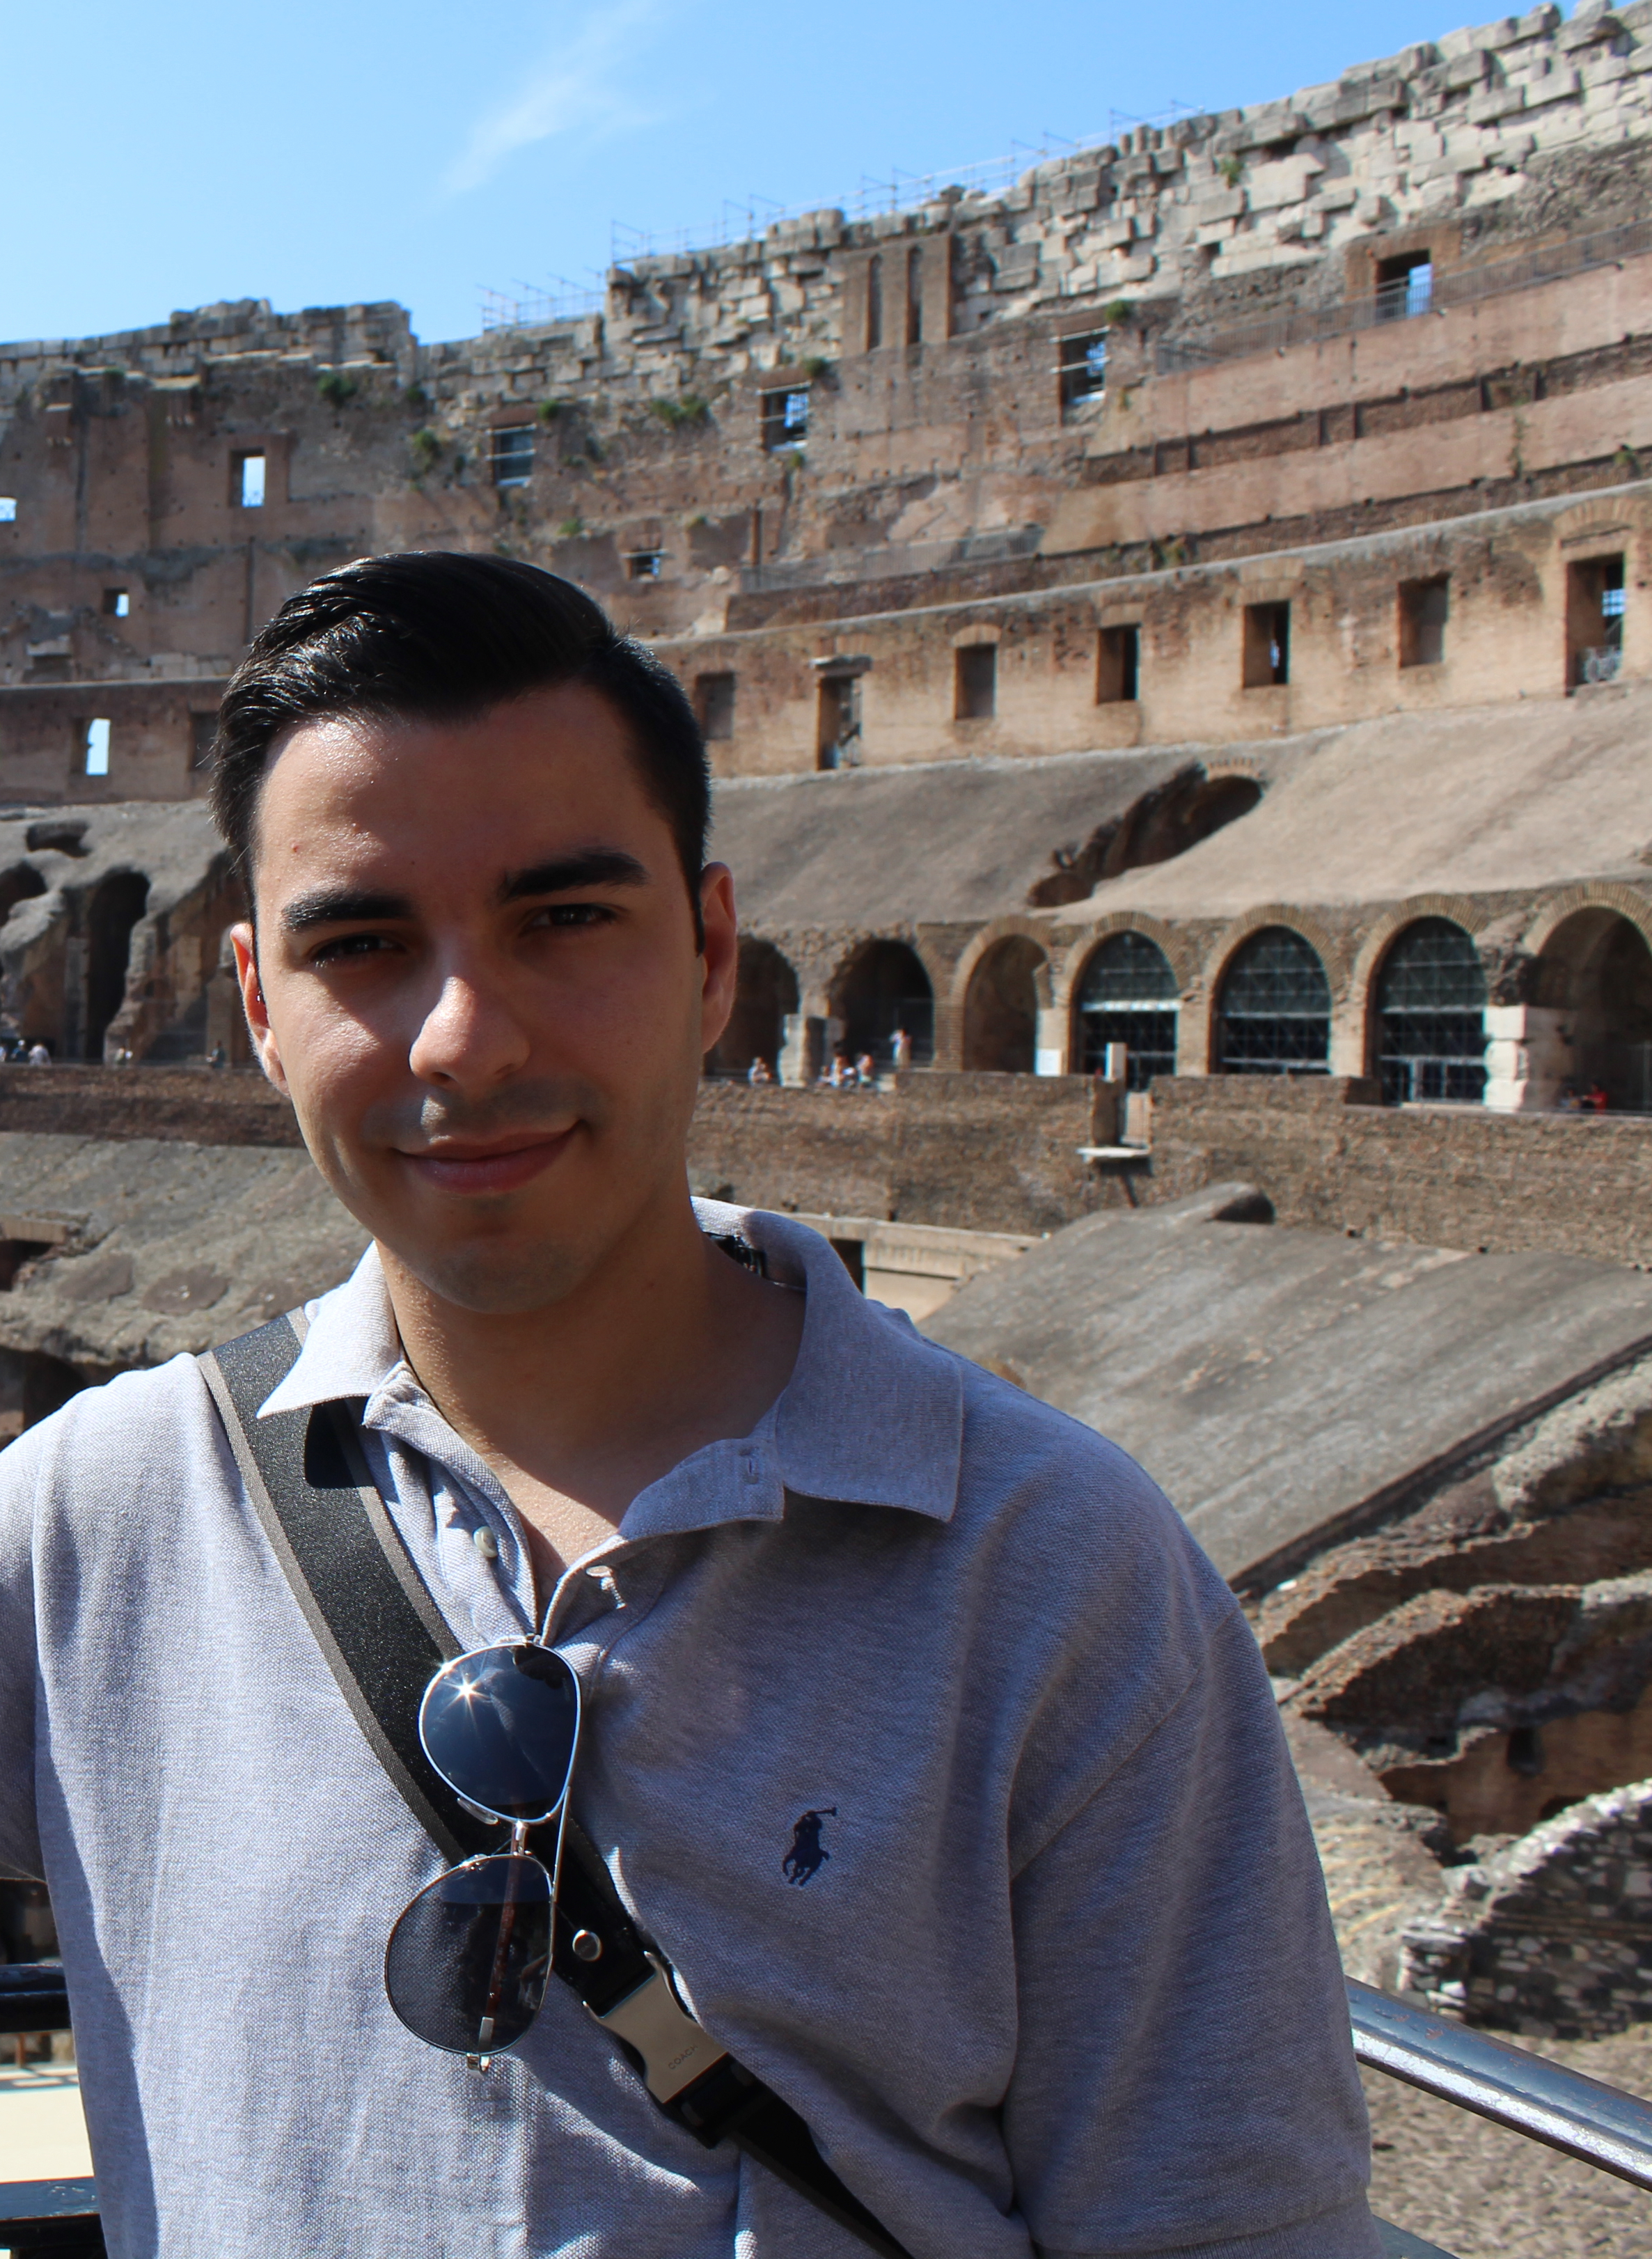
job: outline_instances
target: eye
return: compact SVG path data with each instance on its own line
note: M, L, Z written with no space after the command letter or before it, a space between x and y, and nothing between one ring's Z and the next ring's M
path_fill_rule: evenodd
M571 903L545 906L531 914L526 923L525 930L590 930L612 923L616 913L609 907L595 903Z
M363 932L338 937L321 944L310 952L310 962L317 966L392 951L396 945L390 937L377 933Z

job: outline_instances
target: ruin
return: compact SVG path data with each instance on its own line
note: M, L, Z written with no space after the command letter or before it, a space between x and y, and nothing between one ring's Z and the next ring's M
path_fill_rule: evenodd
M744 927L736 1016L707 1064L690 1158L694 1190L815 1222L862 1284L943 1340L1114 1434L1163 1479L1254 1615L1321 1838L1349 1967L1470 2019L1541 2034L1596 2034L1652 2018L1646 1777L1652 1772L1652 0L1586 0L1451 33L1261 106L1175 120L863 217L822 208L740 241L616 266L589 304L516 304L473 339L424 345L394 303L280 312L248 299L107 337L0 345L0 1037L54 1062L0 1065L0 1436L110 1373L207 1346L337 1282L363 1242L303 1157L289 1110L252 1072L225 939L241 898L202 795L222 685L259 624L319 570L370 551L452 546L530 559L579 581L678 673L697 709L716 773L714 850L734 868ZM822 1087L833 1059L871 1055L876 1087Z

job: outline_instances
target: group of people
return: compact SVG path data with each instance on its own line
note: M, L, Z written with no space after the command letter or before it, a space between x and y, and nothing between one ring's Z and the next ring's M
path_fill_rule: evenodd
M1585 1112L1604 1113L1609 1109L1610 1101L1607 1091L1598 1080L1581 1090L1570 1081L1563 1084L1556 1102L1557 1110L1571 1112Z
M876 1062L870 1051L864 1051L852 1060L846 1052L837 1052L819 1077L820 1086L837 1089L876 1088L879 1083Z
M36 1065L49 1065L52 1062L52 1054L45 1044L38 1041L32 1044L24 1036L0 1039L0 1062Z

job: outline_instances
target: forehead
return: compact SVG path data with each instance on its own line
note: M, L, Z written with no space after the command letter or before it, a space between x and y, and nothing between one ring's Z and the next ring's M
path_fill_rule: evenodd
M576 842L623 844L653 863L670 830L647 795L626 725L605 699L583 685L562 685L453 722L327 716L296 723L275 741L262 781L253 843L254 873L260 893L317 867L395 868L409 881L432 873L488 873Z

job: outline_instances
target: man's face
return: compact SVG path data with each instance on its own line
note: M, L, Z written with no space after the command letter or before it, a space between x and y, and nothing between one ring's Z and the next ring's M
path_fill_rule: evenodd
M266 1072L291 1098L311 1154L340 1200L408 1271L441 1298L477 1312L529 1311L560 1299L589 1275L630 1229L683 1194L684 1151L703 1052L720 1035L732 1002L737 933L729 873L713 866L702 887L704 954L670 828L646 796L619 716L599 694L572 684L521 697L471 721L452 724L326 721L298 725L276 744L262 784L253 865L258 930L237 929L236 947L246 1011Z

